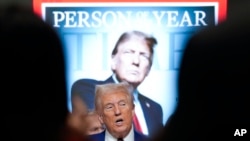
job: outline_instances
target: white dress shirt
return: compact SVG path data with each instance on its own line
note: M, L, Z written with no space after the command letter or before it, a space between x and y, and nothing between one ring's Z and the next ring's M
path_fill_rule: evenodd
M135 111L136 115L139 120L138 120L140 125L142 129L143 134L148 135L148 130L145 119L143 111L141 107L141 105L138 99L138 92L136 89L133 94L134 96Z
M134 141L134 134L133 129L134 131L133 127L133 125L128 135L124 138L123 137L123 141ZM105 141L117 141L117 138L115 138L109 133L107 129L106 128L105 135Z

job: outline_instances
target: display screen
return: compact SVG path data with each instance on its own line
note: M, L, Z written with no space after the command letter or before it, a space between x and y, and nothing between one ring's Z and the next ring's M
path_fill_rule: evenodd
M175 109L178 103L177 81L181 58L187 41L194 33L208 26L214 26L226 18L227 0L194 0L190 1L180 0L136 1L129 2L120 0L121 1L75 0L33 0L34 9L42 18L56 29L64 42L64 49L67 73L68 105L69 110L72 110L71 96L72 92L72 87L75 82L80 79L88 79L102 82L113 76L112 65L112 51L119 37L125 32L134 30L143 32L152 36L158 41L154 49L154 54L151 68L148 74L137 88L139 93L157 103L161 106L163 114L162 121L164 125Z

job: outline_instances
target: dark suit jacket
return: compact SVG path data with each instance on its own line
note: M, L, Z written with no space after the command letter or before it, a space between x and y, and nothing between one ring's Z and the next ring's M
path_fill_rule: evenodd
M96 134L88 136L90 140L91 141L105 141L105 131L102 132L97 134ZM149 141L149 138L146 136L142 134L141 134L134 130L134 141Z
M163 123L162 125L163 118L163 114L161 106L159 104L145 96L139 93L138 96L144 115L148 129L149 133L149 136L151 136L155 134L159 129L163 128ZM95 85L110 83L114 83L114 81L111 76L107 80L103 81L99 81L91 79L80 79L75 82L72 87L71 91L71 95L79 95L82 99L87 105L89 109L94 109L94 99L95 89Z

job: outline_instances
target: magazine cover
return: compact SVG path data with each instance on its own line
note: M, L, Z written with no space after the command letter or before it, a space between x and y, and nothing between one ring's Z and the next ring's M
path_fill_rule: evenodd
M185 45L190 37L196 32L208 26L213 26L226 19L227 4L227 0L159 0L155 1L145 0L137 0L133 1L123 0L87 0L33 0L34 11L39 14L42 18L56 29L63 40L67 71L68 104L69 110L72 110L71 96L78 93L91 110L94 105L94 86L98 84L103 84L109 82L117 82L123 79L130 81L135 81L135 85L144 117L140 117L144 122L144 128L150 128L150 116L159 116L160 122L164 125L170 116L174 111L178 103L177 86L178 72ZM130 37L141 36L148 39L146 47L145 44L132 42L125 43ZM129 49L119 54L119 46L121 42ZM150 129L148 129L145 134L150 134ZM151 110L143 111L146 108L151 108ZM152 46L152 51L147 47ZM118 45L118 50L114 50ZM134 45L138 48L133 49Z

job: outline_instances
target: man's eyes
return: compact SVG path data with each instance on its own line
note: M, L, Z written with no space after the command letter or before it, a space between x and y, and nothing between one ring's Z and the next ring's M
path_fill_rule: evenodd
M128 50L123 52L126 54L133 54L134 52L130 50Z
M148 60L150 58L149 55L145 54L143 54L139 55L143 58Z
M118 106L126 106L126 103L122 102L118 104L120 105Z
M106 105L105 108L106 110L110 110L114 108L114 105ZM125 102L121 102L117 104L119 105L118 106L122 107L126 106L126 103Z
M149 59L151 57L147 54L145 53L141 53L139 54L142 59ZM133 51L124 51L124 54L131 55L135 54L135 52Z
M114 107L112 105L109 105L105 106L105 109L112 109Z

